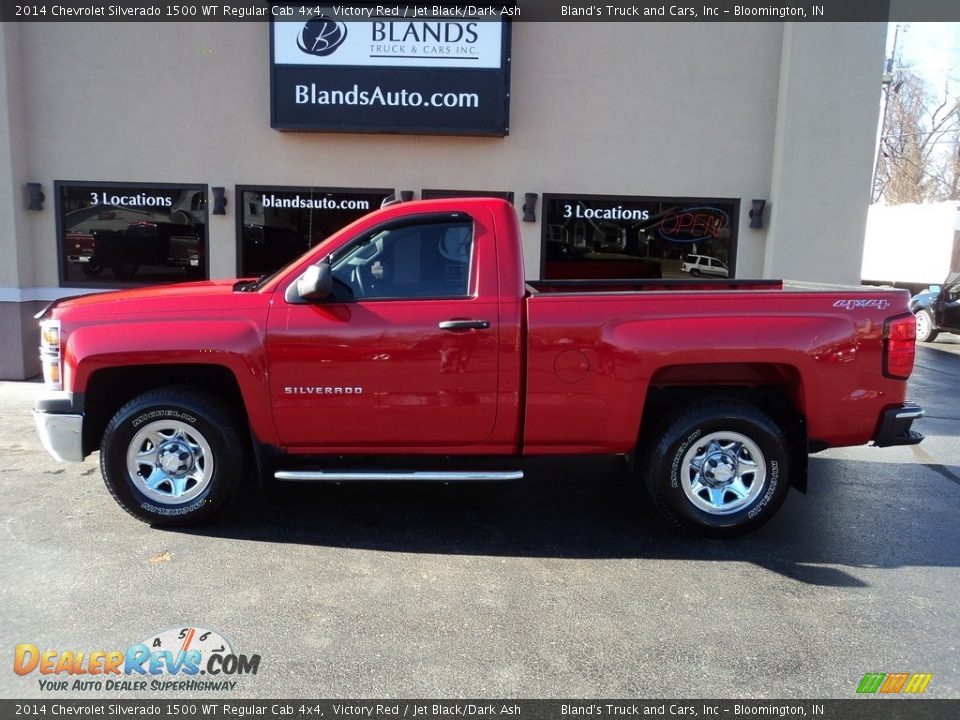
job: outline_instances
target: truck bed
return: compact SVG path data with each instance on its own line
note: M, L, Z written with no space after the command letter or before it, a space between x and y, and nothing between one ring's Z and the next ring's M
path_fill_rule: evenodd
M527 281L526 287L529 294L594 293L652 292L677 290L682 291L764 290L783 290L783 281L762 279L728 279L680 278L678 279L621 279L599 280L551 280Z
M524 449L527 453L623 451L634 446L648 391L703 386L749 389L779 387L808 419L809 439L826 447L868 443L883 408L904 401L905 383L885 377L883 368L884 322L901 308L906 313L906 292L857 287L855 292L785 286L780 280L637 281L529 282L526 301L527 361Z

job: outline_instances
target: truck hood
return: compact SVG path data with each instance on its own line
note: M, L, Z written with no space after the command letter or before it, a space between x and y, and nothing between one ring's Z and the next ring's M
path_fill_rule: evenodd
M44 311L41 316L60 318L71 316L83 321L122 316L136 316L142 319L176 314L186 316L233 312L243 309L265 305L269 298L255 292L234 292L235 279L215 281L207 281L106 292L70 298L55 302Z

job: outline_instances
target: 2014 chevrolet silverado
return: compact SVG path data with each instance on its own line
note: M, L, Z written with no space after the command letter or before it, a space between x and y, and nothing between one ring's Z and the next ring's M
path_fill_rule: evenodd
M755 528L775 514L791 484L805 490L808 453L836 446L914 444L923 438L910 425L923 411L905 399L915 355L915 325L904 290L785 289L779 280L525 281L516 212L505 201L477 198L395 204L361 218L274 275L254 280L202 282L88 296L55 303L40 315L45 385L33 412L44 446L59 461L79 461L98 449L105 484L122 507L141 520L165 526L205 519L224 505L248 470L282 481L517 479L526 457L570 454L621 455L629 459L659 509L678 525L707 534L728 536Z

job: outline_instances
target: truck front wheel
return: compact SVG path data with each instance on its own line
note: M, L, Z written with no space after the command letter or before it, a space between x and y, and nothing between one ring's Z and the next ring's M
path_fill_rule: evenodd
M670 421L643 465L647 487L658 509L677 526L705 535L731 536L755 529L771 518L780 507L789 489L789 456L785 437L773 420L757 408L746 403L729 400L686 409Z
M243 470L243 448L233 414L215 397L187 388L176 387L154 390L140 395L122 407L111 420L105 431L101 447L100 464L105 484L118 503L135 518L156 525L183 525L206 518L221 508L237 487Z

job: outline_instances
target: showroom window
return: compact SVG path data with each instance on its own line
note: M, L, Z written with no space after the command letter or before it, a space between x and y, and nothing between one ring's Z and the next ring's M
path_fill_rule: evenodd
M382 201L393 194L392 189L345 189L305 187L237 186L238 258L238 274L242 277L253 277L271 273L287 264L324 240L336 231L381 206Z
M116 287L180 282L208 277L207 190L206 185L175 185L171 184L71 182L57 181L54 185L57 208L57 232L61 287Z
M492 191L454 190L430 189L423 189L420 196L424 200L468 197L493 197L502 199L512 204L514 200L514 192Z
M737 229L739 218L739 199L658 198L654 197L545 194L543 200L541 277L545 279L602 279L647 278L734 277L736 265Z

